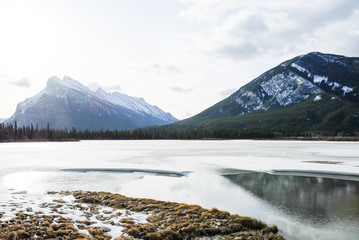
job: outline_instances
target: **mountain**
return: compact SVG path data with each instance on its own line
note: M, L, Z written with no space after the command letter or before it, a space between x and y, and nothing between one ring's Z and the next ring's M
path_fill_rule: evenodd
M4 118L0 118L0 123L2 123L7 120Z
M215 128L231 128L253 130L288 130L292 129L311 130L355 129L359 130L358 118L359 112L359 58L352 58L336 55L314 52L288 60L266 72L244 86L227 98L191 118L178 122L175 126Z
M48 122L51 128L70 128L74 127L78 129L131 129L148 126L168 124L178 121L170 113L166 113L159 108L149 104L142 98L131 97L117 92L112 93L108 93L101 89L99 89L95 92L69 77L64 77L62 80L56 77L52 77L48 80L46 88L36 95L18 104L16 111L12 117L8 119L5 123L13 123L16 121L19 126L39 125L39 127L46 127Z

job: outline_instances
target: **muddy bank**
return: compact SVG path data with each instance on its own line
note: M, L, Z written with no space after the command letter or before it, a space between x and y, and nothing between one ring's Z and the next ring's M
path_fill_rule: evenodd
M0 224L1 230L0 239L120 239L143 239L147 240L166 239L178 240L183 239L245 239L260 240L264 239L277 240L284 239L279 234L276 226L268 226L258 220L231 214L214 208L209 210L196 205L192 205L161 201L149 199L131 198L120 195L103 192L95 192L75 191L73 192L50 192L51 201L41 203L39 209L34 210L29 207L25 209L18 206L10 209L14 215L5 217L6 213L0 213Z

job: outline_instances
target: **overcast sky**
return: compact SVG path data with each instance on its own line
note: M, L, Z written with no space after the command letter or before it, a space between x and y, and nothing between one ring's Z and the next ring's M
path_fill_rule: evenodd
M0 0L0 118L10 117L15 111L17 103L36 94L46 86L47 79L51 76L69 76L85 85L93 87L100 86L108 91L118 91L132 96L143 97L148 103L158 106L178 118L183 119L198 113L226 97L265 71L292 57L314 51L351 56L359 56L359 0L175 0Z

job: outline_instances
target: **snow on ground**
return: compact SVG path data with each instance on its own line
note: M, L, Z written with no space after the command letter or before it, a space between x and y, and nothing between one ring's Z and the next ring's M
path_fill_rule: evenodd
M342 89L344 95L353 91L355 89L345 86L343 86Z
M320 83L323 81L326 83L328 81L328 77L324 76L314 75L314 81L313 79L314 83L322 84Z
M91 227L96 227L107 228L109 231L105 233L114 239L125 233L123 232L126 229L120 224L122 219L130 219L136 223L147 223L146 218L151 215L138 212L132 212L127 210L115 209L109 207L98 205L95 207L88 204L81 203L81 204L75 202L75 198L71 195L53 194L28 193L25 191L21 192L13 192L6 202L0 200L0 220L4 222L15 218L18 213L41 216L43 215L55 217L55 222L57 217L68 218L72 219L75 222L74 227L81 232L87 235L92 236L87 229L78 228L85 222L90 223Z
M319 101L323 98L322 97L321 95L317 95L313 100L315 102Z

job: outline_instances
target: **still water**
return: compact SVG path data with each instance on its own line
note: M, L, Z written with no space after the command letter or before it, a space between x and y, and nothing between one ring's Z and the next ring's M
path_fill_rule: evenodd
M280 228L282 235L288 239L359 239L359 143L275 141L80 141L82 142L44 143L0 143L0 205L10 200L14 201L14 193L29 195L43 193L50 190L84 190L117 192L127 196L153 198L163 200L198 204L206 208L216 207L236 214L257 218L270 225L275 224Z

